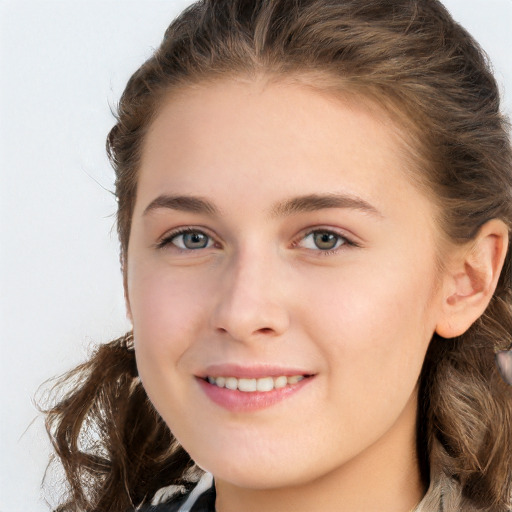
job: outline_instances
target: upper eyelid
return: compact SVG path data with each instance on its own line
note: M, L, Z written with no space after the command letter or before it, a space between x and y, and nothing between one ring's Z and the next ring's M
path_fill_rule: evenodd
M214 235L207 229L203 227L189 226L182 226L170 230L160 237L158 239L155 245L158 248L162 248L172 243L173 239L181 235L191 232L198 232L203 234L210 238L214 243L218 243L218 238ZM176 246L177 249L186 250L188 249L182 249Z
M358 246L360 243L355 235L348 233L344 230L337 228L323 226L319 226L304 230L300 233L299 233L295 239L294 245L299 242L308 236L314 233L321 232L331 233L347 241L349 244Z

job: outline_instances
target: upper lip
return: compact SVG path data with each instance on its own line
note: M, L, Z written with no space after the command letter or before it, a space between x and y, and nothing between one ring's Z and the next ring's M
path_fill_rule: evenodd
M286 376L305 375L312 375L313 373L303 368L294 368L272 365L260 365L244 366L236 364L211 364L204 371L197 375L200 378L224 376L228 377L243 378L256 378Z

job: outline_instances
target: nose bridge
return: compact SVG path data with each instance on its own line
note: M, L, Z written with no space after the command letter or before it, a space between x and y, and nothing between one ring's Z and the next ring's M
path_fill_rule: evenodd
M283 333L288 326L288 313L279 282L279 258L276 252L256 243L241 247L231 256L230 261L225 270L223 284L213 317L215 329L221 332L228 333L231 337L242 341L258 335L276 336Z

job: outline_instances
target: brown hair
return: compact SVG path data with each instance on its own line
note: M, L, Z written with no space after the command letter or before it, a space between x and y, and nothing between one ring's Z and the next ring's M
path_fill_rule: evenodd
M203 0L187 8L170 26L159 49L131 76L119 104L117 122L108 135L107 149L116 174L116 189L122 266L125 270L141 149L146 132L164 97L174 88L236 75L253 76L260 73L278 77L323 76L333 91L370 99L411 125L411 140L418 176L442 210L441 228L457 244L473 239L484 222L497 217L512 228L512 152L505 119L501 114L497 87L482 49L436 0ZM502 380L494 365L494 351L509 349L512 343L512 257L510 246L497 288L486 312L461 337L445 340L434 334L420 378L417 436L418 457L423 478L430 483L428 503L436 503L442 493L445 512L458 510L503 512L512 507L512 391ZM99 347L91 359L68 375L57 387L69 390L47 413L47 424L56 452L63 464L69 484L69 496L59 511L127 510L148 502L160 487L173 484L189 487L196 476L193 463L150 404L138 377L130 334Z

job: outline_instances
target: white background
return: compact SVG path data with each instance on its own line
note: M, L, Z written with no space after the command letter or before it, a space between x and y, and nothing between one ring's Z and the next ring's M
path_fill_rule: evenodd
M157 47L169 22L190 0L149 1L95 0L40 1L0 0L0 367L1 383L0 412L0 512L41 512L49 509L41 497L40 487L49 451L41 419L33 403L38 386L50 377L60 374L85 358L94 344L117 337L129 327L125 319L117 240L114 222L113 176L104 151L105 136L114 122L109 107L115 105L129 76ZM512 0L446 0L446 4L456 19L469 29L490 55L505 96L505 111L512 113Z

